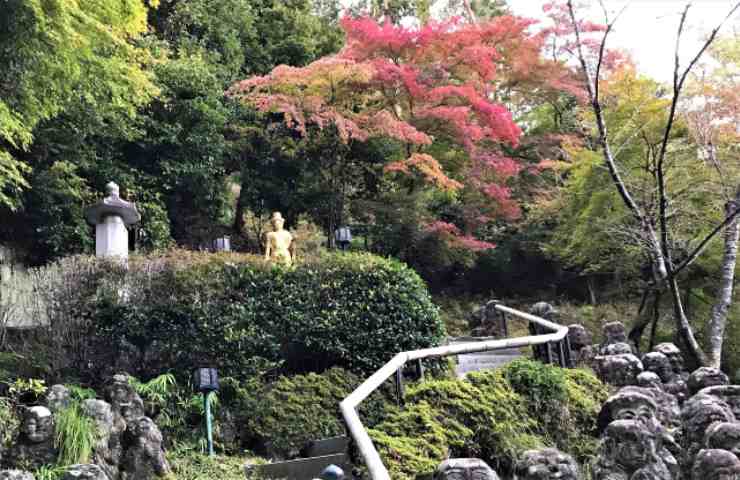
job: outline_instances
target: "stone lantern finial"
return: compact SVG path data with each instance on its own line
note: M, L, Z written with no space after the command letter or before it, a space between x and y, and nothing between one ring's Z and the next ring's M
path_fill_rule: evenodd
M138 223L141 217L134 203L125 201L120 198L120 189L116 183L111 181L106 186L106 197L101 201L85 209L85 216L88 223L96 226L96 257L107 257L116 256L124 259L128 258L128 234L127 227Z
M108 183L107 183L105 189L106 187L106 192L108 196L120 197L120 190L119 185L112 181Z

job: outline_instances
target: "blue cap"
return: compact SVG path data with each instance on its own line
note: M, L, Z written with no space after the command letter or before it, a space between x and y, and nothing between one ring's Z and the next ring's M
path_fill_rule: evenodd
M324 469L321 475L321 480L344 480L344 473L342 469L333 464Z

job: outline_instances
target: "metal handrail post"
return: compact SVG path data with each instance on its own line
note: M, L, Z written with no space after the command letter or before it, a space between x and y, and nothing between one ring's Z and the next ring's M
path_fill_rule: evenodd
M568 328L527 313L497 304L495 310L535 323L552 331L553 333L534 335L529 336L450 345L423 349L399 353L367 379L340 403L340 408L348 430L365 462L372 480L391 480L389 473L357 413L357 408L361 402L393 375L398 373L407 362L430 358L438 358L447 356L536 345L546 345L549 356L549 342L560 342L567 337Z

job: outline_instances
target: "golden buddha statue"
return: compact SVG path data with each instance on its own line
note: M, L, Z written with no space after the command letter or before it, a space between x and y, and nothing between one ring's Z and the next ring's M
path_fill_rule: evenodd
M271 223L274 230L266 234L265 259L285 265L290 266L295 259L295 245L292 234L283 228L285 221L280 212L274 212L271 218Z

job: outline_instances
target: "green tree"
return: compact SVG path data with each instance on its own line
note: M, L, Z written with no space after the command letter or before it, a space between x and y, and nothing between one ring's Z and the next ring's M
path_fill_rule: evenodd
M0 64L7 66L0 71L0 206L19 208L19 191L29 185L24 175L33 167L22 158L33 142L34 129L41 121L53 118L75 103L86 103L104 115L134 115L137 107L147 102L156 91L149 75L142 66L147 61L148 53L132 43L146 31L147 5L141 0L86 2L71 2L59 0L10 0L3 3L3 14L0 20Z

